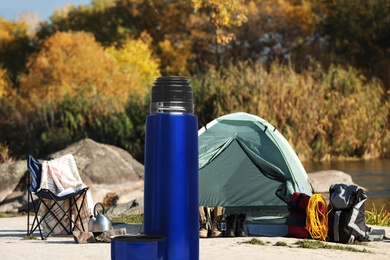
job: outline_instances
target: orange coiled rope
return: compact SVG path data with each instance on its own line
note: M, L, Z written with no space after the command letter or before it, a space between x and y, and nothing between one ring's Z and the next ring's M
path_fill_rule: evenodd
M328 214L326 201L324 199L321 194L314 194L310 197L307 208L306 227L310 234L313 239L325 241L327 237L328 233Z

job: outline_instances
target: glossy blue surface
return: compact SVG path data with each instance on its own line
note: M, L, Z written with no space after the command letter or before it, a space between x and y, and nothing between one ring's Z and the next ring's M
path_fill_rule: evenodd
M126 235L122 236L116 236L111 239L111 260L129 260L127 259L136 260L146 260L144 259L153 260L163 260L164 254L164 244L165 238L160 236L133 236Z
M191 114L170 113L150 114L146 121L145 154L145 171L144 176L145 180L144 193L144 234L149 235L161 235L166 238L164 260L172 260L199 259L199 237L198 230L199 226L198 199L199 188L198 179L198 130L197 117Z

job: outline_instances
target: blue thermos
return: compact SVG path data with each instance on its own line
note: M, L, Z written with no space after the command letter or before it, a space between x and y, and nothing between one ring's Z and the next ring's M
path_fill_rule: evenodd
M194 106L192 88L186 77L172 76L156 78L152 90L150 108L150 114L146 118L144 190L144 234L149 235L160 235L165 237L164 260L174 260L199 259L199 229L198 196L199 192L198 171L198 123L197 118L193 113Z

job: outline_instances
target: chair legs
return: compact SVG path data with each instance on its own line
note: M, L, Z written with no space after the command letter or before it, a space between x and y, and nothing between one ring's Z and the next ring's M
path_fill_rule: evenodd
M30 211L28 212L27 227L27 236L32 236L34 232L38 229L42 240L44 240L54 232L59 225L67 234L71 234L73 230L85 231L83 221L81 216L83 204L84 204L87 190L86 188L79 193L73 196L71 196L65 199L58 200L58 197L49 192L45 193L45 198L38 196L38 202L34 202L32 193L28 191L29 201L31 198L34 215L31 227L30 224ZM43 224L45 223L48 227L48 232L44 236ZM65 205L67 201L70 205ZM50 222L50 227L47 222Z
M28 192L28 209L27 232L27 236L32 236L36 229L38 228L42 240L44 239L42 230L41 229L41 222L39 219L39 209L41 202L39 198L37 206L35 201L34 203L34 199L32 194L29 190ZM31 226L30 225L30 209L29 207L30 203L30 199L33 208L34 216Z

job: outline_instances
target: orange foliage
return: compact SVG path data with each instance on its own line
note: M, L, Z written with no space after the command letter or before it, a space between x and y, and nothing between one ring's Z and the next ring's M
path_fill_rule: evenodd
M55 105L60 103L65 96L72 97L83 95L90 99L95 99L104 104L108 105L116 110L120 110L133 92L132 85L132 80L121 72L118 65L118 61L106 54L102 46L95 41L92 35L84 33L68 33L58 32L45 41L40 52L31 56L28 63L28 73L21 78L20 88L20 92L22 96L29 99L31 103L40 104L46 102Z
M11 86L9 78L8 78L6 70L0 68L0 100L8 95L11 90Z
M315 23L316 16L313 10L312 1L308 0L256 0L261 5L263 10L266 10L266 15L272 17L272 23L276 25L283 26L290 26L299 27L300 30L306 34L314 32L316 26Z
M155 78L159 76L158 63L153 57L148 45L139 40L128 40L123 43L120 48L110 47L105 50L100 44L96 42L93 36L84 32L72 33L58 32L45 40L39 53L32 54L28 62L28 72L22 76L20 83L20 95L37 106L37 104L47 103L55 107L66 97L74 97L82 95L91 100L95 101L101 112L122 111L131 95L143 96L148 92ZM148 39L144 34L143 38Z
M195 12L202 12L206 13L209 21L214 25L215 29L216 39L216 43L221 44L226 44L235 38L234 34L228 31L227 28L236 26L240 26L247 21L246 12L246 8L243 0L210 0L206 1L202 0L192 0L193 5Z
M188 66L187 62L191 56L191 40L184 40L174 46L170 40L166 39L158 44L161 51L160 57L164 70L167 75L189 75Z
M71 97L83 94L89 97L93 97L99 91L106 91L110 87L111 83L108 79L108 73L113 73L112 67L116 64L113 60L105 56L103 49L99 44L95 42L93 36L83 33L64 33L58 32L45 41L40 52L31 56L27 65L29 72L21 78L20 94L24 97L29 97L31 102L38 103L47 102L55 104L59 104L66 95Z
M6 69L11 79L11 80L15 81L19 72L23 69L25 62L25 58L28 52L31 48L31 40L30 36L33 32L32 24L32 20L27 21L30 17L26 16L24 20L19 21L15 22L4 20L0 17L0 62L1 66Z
M106 54L114 58L119 71L123 76L125 81L121 82L122 86L122 90L119 92L124 92L128 91L130 86L133 92L139 96L142 96L148 93L155 79L160 75L158 67L159 65L158 60L153 58L148 46L142 39L135 40L131 39L127 39L122 43L120 48L110 47L105 50ZM151 41L147 35L141 34L142 38L147 42Z

